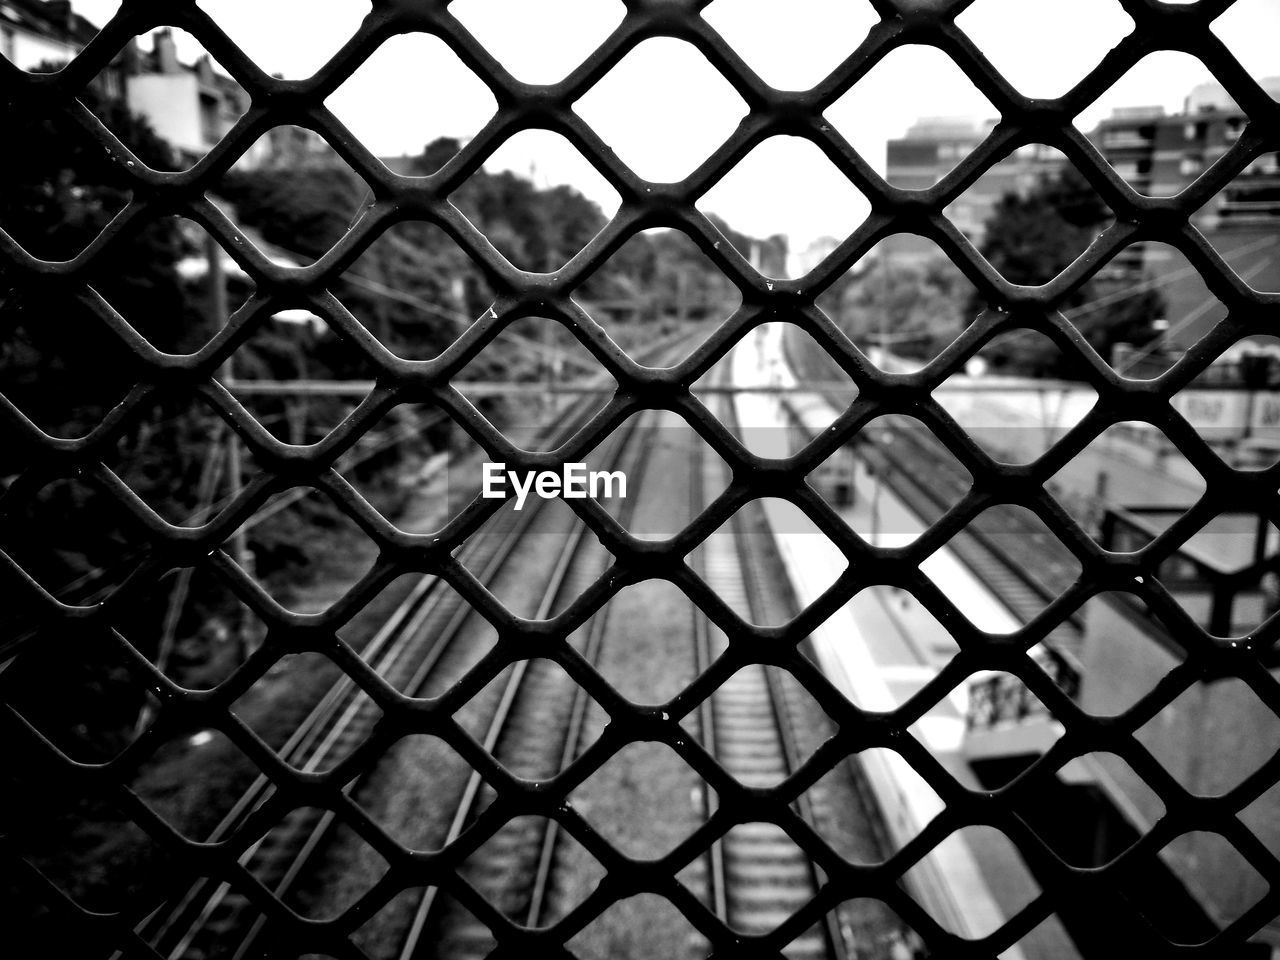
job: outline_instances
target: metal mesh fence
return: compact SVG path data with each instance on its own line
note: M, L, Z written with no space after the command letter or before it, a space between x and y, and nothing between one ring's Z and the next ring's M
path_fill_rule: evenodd
M1279 715L1280 690L1264 662L1280 630L1274 616L1244 639L1220 640L1190 620L1153 572L1210 519L1230 508L1280 521L1280 466L1248 472L1227 467L1169 401L1242 335L1273 332L1280 297L1251 289L1188 220L1262 152L1280 150L1280 109L1208 28L1231 0L1175 5L1149 0L1119 0L1136 26L1069 94L1047 102L1020 96L955 22L965 0L871 0L881 19L849 57L813 89L789 93L770 88L701 16L700 0L627 0L625 19L576 70L549 87L518 83L451 14L445 1L380 0L356 33L311 79L286 81L264 74L194 2L129 1L68 67L50 76L0 69L7 100L66 116L96 141L133 190L129 204L78 257L47 263L0 232L0 261L12 284L70 291L129 358L137 380L124 402L82 440L54 440L1 398L5 434L31 464L0 500L0 515L23 511L25 494L50 476L91 476L147 529L147 557L117 595L85 607L57 600L5 555L5 592L37 607L44 622L68 633L88 628L167 572L206 560L268 627L265 645L227 682L207 693L180 688L113 632L129 668L160 700L154 724L112 762L76 765L5 704L9 730L74 790L101 790L192 875L226 879L284 930L296 952L360 957L350 933L402 889L437 885L460 896L505 947L550 952L620 898L647 891L668 898L721 956L771 955L850 897L886 900L938 956L996 956L1070 900L1105 895L1127 864L1194 830L1221 834L1267 882L1271 891L1206 945L1168 951L1229 953L1280 911L1280 862L1237 816L1280 779L1276 756L1222 797L1190 795L1133 735L1184 692L1209 679L1236 677ZM399 404L426 403L448 414L496 461L535 470L580 460L637 410L666 408L682 415L733 469L730 489L669 543L641 543L590 499L570 505L616 559L597 585L548 622L510 616L454 553L498 507L478 500L432 535L406 535L377 513L335 469L335 462ZM307 775L292 768L228 710L231 702L285 652L323 651L380 706L379 744L413 732L441 737L474 766L501 799L480 834L504 815L550 816L602 860L609 877L584 903L546 930L527 931L466 890L454 868L484 837L473 833L433 856L406 851L341 790L351 765ZM839 724L837 736L774 789L744 788L679 726L715 688L704 675L659 709L630 703L566 646L566 638L627 583L651 576L674 582L756 663L763 656L794 674ZM1186 51L1207 65L1250 118L1233 147L1178 197L1146 198L1129 187L1071 120L1150 51ZM893 188L824 120L822 112L897 47L926 43L946 53L998 109L1001 120L981 144L936 186L914 192ZM750 107L732 135L683 182L649 183L636 176L571 108L642 39L667 35L693 43ZM497 97L496 115L434 175L414 179L393 174L335 119L323 102L388 39L412 31L439 36ZM191 32L250 95L251 107L208 155L183 173L150 170L76 99L130 39L165 24ZM760 143L775 134L809 139L873 204L861 226L803 279L770 280L753 269L694 203ZM516 270L448 199L506 139L530 127L562 133L623 198L609 225L554 274ZM1032 142L1059 148L1114 212L1115 219L1062 274L1040 287L1015 286L998 274L941 212L999 159ZM815 299L881 239L905 231L932 239L993 306L917 373L888 374L871 363L815 305ZM205 193L271 127L288 124L316 130L371 187L372 198L341 241L310 267L280 267L255 247ZM650 368L627 356L573 295L634 233L654 226L682 230L741 293L744 305L675 368ZM498 301L435 360L403 361L385 349L327 289L387 229L409 219L437 224L499 291ZM158 216L177 213L198 222L254 281L257 292L204 348L186 357L162 353L115 312L89 281L95 262ZM813 335L860 391L831 430L786 461L750 455L690 388L752 330L766 321L786 321ZM1116 374L1058 308L1131 243L1161 240L1183 253L1230 314L1159 378L1139 382ZM1018 327L1039 330L1080 363L1099 403L1046 454L1027 466L996 463L938 404L930 393L994 336ZM619 384L610 401L553 455L518 450L466 400L451 379L513 320L535 314L559 321ZM975 479L967 495L909 547L877 549L853 533L803 478L883 414L908 414L925 423ZM321 443L305 449L280 443L215 377L219 368L274 311L305 307L325 317L376 371L376 386ZM264 466L264 474L202 526L179 528L149 510L103 462L102 451L146 401L164 391L206 402ZM690 551L750 501L770 496L796 503L851 563L825 594L784 627L746 625L683 562ZM1207 480L1202 498L1136 553L1105 552L1043 485L1111 423L1141 420L1158 426ZM406 698L336 637L336 629L394 575L435 573L504 632L497 653L455 688L431 699ZM1079 560L1080 578L1016 634L995 637L979 631L919 568L919 563L994 503L1030 509ZM888 715L859 710L799 650L799 642L861 589L878 583L909 589L956 638L961 652L916 697ZM564 774L537 786L513 778L452 716L468 696L533 647L561 662L610 716L609 738ZM381 550L378 567L326 613L305 618L279 607L222 546L273 493L306 484L326 491ZM1186 658L1121 716L1096 718L1060 689L1027 652L1093 597L1111 590L1138 596L1173 632ZM664 742L717 789L716 815L668 856L648 865L622 856L566 801L572 787L631 741ZM994 793L964 789L907 729L976 671L1003 671L1021 679L1066 731L1022 777ZM122 779L171 731L195 725L222 729L276 786L276 800L224 842L204 846L180 835L143 804ZM1074 868L1054 853L1019 812L1019 792L1079 756L1103 750L1123 757L1161 799L1167 812L1120 860L1101 869ZM845 757L877 746L899 751L945 802L945 810L886 864L846 863L797 815L792 802ZM355 909L329 922L302 920L236 860L274 816L300 804L335 810L388 860L388 874ZM821 868L823 887L793 920L761 939L734 933L674 878L735 823L777 822ZM899 885L900 877L952 832L972 824L998 827L1038 869L1043 891L1000 929L976 943L950 934ZM68 900L32 865L24 880L128 954L158 955L133 928L157 903L115 913L93 912ZM374 765L378 751L362 751L356 763Z

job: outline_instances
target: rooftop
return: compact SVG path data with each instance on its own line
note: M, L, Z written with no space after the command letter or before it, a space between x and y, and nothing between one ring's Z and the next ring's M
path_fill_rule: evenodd
M84 46L97 35L99 27L74 11L70 0L0 0L0 19L26 31L57 41Z

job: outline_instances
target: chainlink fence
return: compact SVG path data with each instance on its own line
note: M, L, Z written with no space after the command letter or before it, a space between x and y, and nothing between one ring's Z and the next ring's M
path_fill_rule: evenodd
M533 648L570 663L565 640L626 583L655 576L675 583L754 659L767 648L834 716L837 738L774 789L745 789L679 727L714 687L704 676L659 710L630 703L579 662L572 675L609 713L613 752L636 740L660 741L714 780L720 803L713 819L656 865L602 853L609 877L596 894L545 931L526 931L475 896L465 898L503 946L548 955L618 899L647 891L671 900L720 956L777 953L786 934L751 940L731 930L674 878L736 823L775 821L821 866L824 885L785 931L804 931L848 898L879 897L940 956L996 957L1068 902L1108 897L1125 866L1196 830L1220 834L1268 882L1270 892L1204 947L1169 947L1170 953L1232 952L1280 911L1280 862L1237 816L1280 779L1278 756L1219 798L1190 795L1133 736L1136 730L1197 683L1235 677L1280 715L1280 689L1265 665L1280 628L1274 616L1245 638L1221 640L1191 621L1154 574L1200 527L1225 510L1249 510L1278 523L1280 465L1248 473L1227 467L1169 401L1241 336L1274 331L1280 295L1258 293L1230 269L1188 218L1263 152L1280 150L1280 110L1208 28L1231 0L1184 4L1119 0L1136 26L1069 94L1049 102L1020 96L954 21L965 0L870 0L881 19L849 57L813 89L789 93L770 88L701 16L701 0L627 0L624 21L564 81L544 87L517 82L437 0L377 0L356 34L309 80L281 80L263 73L194 2L130 0L68 67L50 76L0 69L6 100L73 120L132 186L130 203L82 253L67 262L44 262L0 232L0 262L15 288L69 290L130 358L136 383L120 406L81 440L53 439L1 398L5 435L30 464L0 500L0 517L23 512L25 495L53 476L92 477L148 530L145 558L110 598L83 607L56 599L6 554L3 591L40 610L40 643L90 628L167 572L207 561L267 627L265 645L225 683L204 693L181 688L110 630L130 669L160 700L152 725L115 760L74 764L6 703L6 734L71 791L102 791L189 874L228 881L285 932L297 951L360 957L351 931L403 889L461 889L454 867L479 838L430 856L405 850L341 790L357 769L300 774L229 712L230 703L284 653L311 650L328 654L381 708L380 744L411 733L438 735L460 753L500 796L508 813L551 817L594 852L610 846L567 802L584 769L537 786L514 779L452 719L463 698ZM429 404L459 424L496 461L535 470L581 460L636 411L665 408L681 414L733 470L730 489L669 543L640 543L590 499L570 506L616 558L603 580L550 622L512 617L453 554L499 506L478 500L432 535L406 535L377 513L335 469L335 462L400 404ZM1071 120L1150 51L1181 50L1202 60L1250 118L1232 148L1176 198L1147 198L1129 187ZM640 41L659 35L691 42L750 107L734 133L683 182L654 184L637 177L571 108ZM1000 112L987 139L935 186L914 192L890 187L823 117L823 111L897 47L928 44L946 53ZM436 35L491 89L499 108L483 129L433 175L413 179L393 174L335 119L323 102L388 39L410 31ZM186 172L157 172L140 161L77 99L131 39L164 24L189 30L249 94L251 107L214 149ZM766 279L694 204L756 146L776 134L807 138L872 202L867 220L804 278ZM506 139L530 127L562 133L623 198L606 228L554 274L525 273L511 265L448 199ZM933 361L916 373L888 374L870 362L815 305L816 298L885 236L912 231L936 242L991 306ZM1009 284L941 212L1002 157L1033 142L1060 149L1114 212L1115 219L1062 274L1040 287ZM675 368L647 368L626 355L573 295L635 233L655 226L682 230L741 293L744 304ZM266 131L284 124L315 130L371 188L371 198L340 242L310 267L279 266L253 245L205 194ZM437 224L493 284L499 299L434 360L406 361L390 353L328 289L383 232L405 220ZM183 357L160 352L93 289L93 266L156 217L175 215L198 222L252 279L257 291L203 349ZM1058 308L1131 243L1164 241L1185 255L1230 314L1156 380L1124 379L1089 346ZM859 389L832 429L780 462L751 456L690 388L760 323L785 320L812 335ZM1025 467L994 462L930 395L993 337L1019 327L1040 331L1083 367L1098 404L1045 455ZM618 381L610 401L555 455L518 450L464 398L451 379L510 323L532 314L555 319ZM910 546L878 549L853 533L803 478L883 414L908 414L923 422L975 478L965 497ZM300 307L324 317L377 374L368 396L316 446L296 449L274 438L217 379L218 370L274 312ZM850 566L822 597L781 628L743 623L693 573L683 558L745 504L765 496L791 500L843 551ZM435 573L503 631L499 652L454 691L418 701L399 693L335 636L337 628L397 574ZM1133 553L1107 553L1045 488L1046 481L1110 424L1143 420L1161 429L1207 481L1203 497L1150 543ZM236 499L196 528L172 526L126 490L101 453L139 410L161 392L209 405L263 468ZM849 702L800 652L800 641L863 587L890 584L916 595L956 638L961 652L916 696L892 714L865 712ZM919 570L919 563L994 503L1029 508L1080 562L1079 579L1014 635L985 635ZM323 489L381 549L377 568L326 613L304 618L284 610L237 564L226 545L233 532L271 496L299 485ZM1123 715L1090 716L1027 653L1092 598L1109 590L1137 597L1172 630L1186 657ZM1016 675L1066 730L1050 750L1010 786L988 793L963 788L907 729L977 671ZM945 810L888 862L868 867L842 860L797 815L791 803L845 757L877 746L899 751L945 802ZM1096 870L1071 866L1050 849L1019 812L1019 790L1077 757L1102 750L1123 757L1162 801L1167 812L1119 861ZM184 838L148 809L124 780L173 729L221 729L276 786L276 801L219 845ZM301 804L336 811L387 858L388 874L358 907L329 922L302 920L236 860L273 817ZM976 943L948 932L900 886L902 875L952 832L974 824L999 828L1038 869L1042 891L1000 929ZM166 891L123 912L93 912L69 900L34 866L11 863L31 889L129 955L157 955L133 929ZM406 91L409 101L449 95L447 91Z

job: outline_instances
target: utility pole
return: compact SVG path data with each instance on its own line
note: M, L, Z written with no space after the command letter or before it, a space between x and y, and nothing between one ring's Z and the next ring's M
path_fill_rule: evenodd
M207 278L211 319L216 329L222 329L229 320L229 308L225 278L222 266L222 250L212 235L207 234L205 248L207 263ZM234 501L243 491L243 451L241 441L234 429L229 429L227 441L227 464L230 501ZM230 537L231 556L246 573L253 574L253 558L249 549L247 532L240 525ZM242 607L237 639L243 660L251 653L254 645L252 616L247 607ZM219 373L220 380L229 390L234 387L234 352L224 363Z

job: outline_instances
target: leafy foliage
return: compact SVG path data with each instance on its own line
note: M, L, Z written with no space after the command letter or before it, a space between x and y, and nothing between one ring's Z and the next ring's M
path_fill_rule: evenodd
M902 356L930 358L958 334L963 324L966 308L964 290L967 285L958 270L949 261L935 260L923 263L900 263L880 258L854 277L847 278L832 291L823 305L847 335L856 342L883 346Z
M986 239L981 252L1001 274L1014 283L1035 286L1046 282L1066 268L1111 218L1110 212L1084 177L1072 167L1068 166L1025 195L1007 194L999 202L986 226ZM1145 289L1089 310L1078 325L1086 340L1106 359L1118 343L1144 344L1156 336L1152 321L1162 316L1165 308L1161 295L1153 289ZM1031 375L1073 376L1060 351L1044 338L1034 338L1036 345L1022 337L1015 346L1002 346L991 350L989 358L996 367ZM1071 310L1118 291L1120 287L1136 284L1137 276L1119 282L1096 279L1076 290L1062 307ZM975 302L975 310L985 305Z

